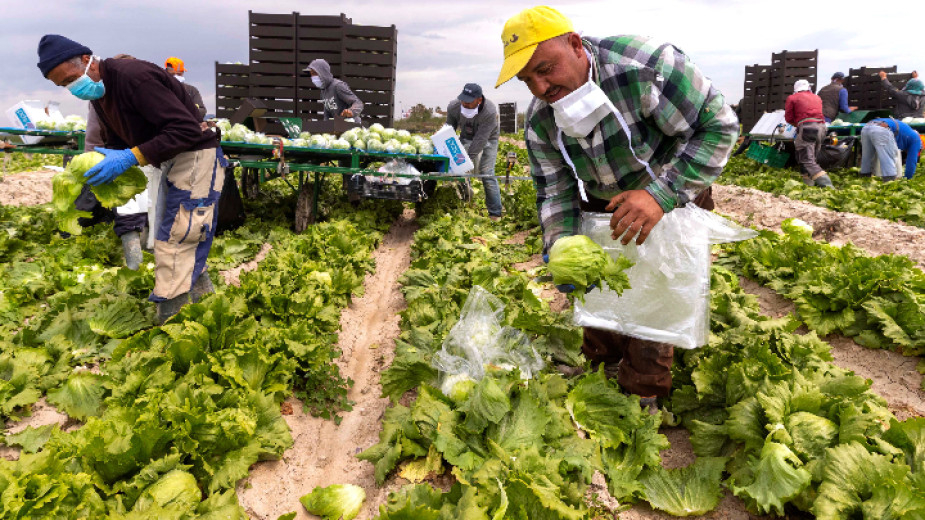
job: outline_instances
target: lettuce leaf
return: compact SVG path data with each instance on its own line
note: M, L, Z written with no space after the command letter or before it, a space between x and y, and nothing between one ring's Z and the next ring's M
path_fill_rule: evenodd
M677 469L666 469L659 467L648 470L642 474L639 480L644 489L643 496L653 507L675 516L690 516L706 514L717 506L723 495L721 487L721 478L727 459L722 457L699 457L689 466Z

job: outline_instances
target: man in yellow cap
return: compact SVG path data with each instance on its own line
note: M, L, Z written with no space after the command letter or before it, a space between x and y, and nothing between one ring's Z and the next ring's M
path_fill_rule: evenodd
M207 112L202 96L196 87L186 82L185 75L185 66L182 59L175 57L169 57L165 62L165 70L181 83L189 94L197 108L200 116L200 120L204 119Z
M706 76L676 47L636 36L620 36L602 39L578 36L570 20L551 7L541 6L522 11L506 22L502 35L505 58L496 87L517 76L535 96L526 113L526 139L546 252L559 237L580 234L581 211L613 212L611 223L613 237L642 244L665 213L691 202L712 210L713 205L708 188L722 171L738 135L738 118ZM585 328L583 351L594 363L604 362L608 373L617 373L621 387L642 397L642 404L654 411L657 397L667 396L671 388L672 346L595 329ZM563 293L575 287L561 286Z

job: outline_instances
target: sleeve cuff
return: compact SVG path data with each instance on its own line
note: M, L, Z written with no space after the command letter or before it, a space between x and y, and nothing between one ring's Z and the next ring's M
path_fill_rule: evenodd
M139 166L145 166L149 164L145 157L141 152L137 146L131 149L131 150L137 161Z
M657 179L645 188L645 191L651 195L661 207L664 212L667 213L674 209L677 204L677 194L672 190L660 179Z

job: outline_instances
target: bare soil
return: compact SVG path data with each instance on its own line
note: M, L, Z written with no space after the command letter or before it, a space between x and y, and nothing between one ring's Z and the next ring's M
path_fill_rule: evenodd
M895 352L876 349L869 349L859 345L849 338L834 334L822 338L831 345L835 364L872 381L872 391L885 399L892 413L902 420L911 417L925 416L925 393L921 388L923 376L916 370L918 358L904 356ZM743 290L757 296L763 313L770 316L778 317L795 312L794 304L770 289L744 278L739 277Z
M352 411L344 413L340 424L304 414L300 401L293 399L287 400L294 413L285 417L293 435L294 445L279 461L261 462L251 468L251 475L240 482L237 488L241 504L252 518L274 520L283 514L293 511L298 513L296 518L312 518L297 501L300 497L311 492L315 487L350 483L363 487L367 494L366 504L358 519L373 517L390 492L403 485L400 479L394 479L381 488L375 484L373 464L356 459L356 454L377 442L383 415L389 400L380 397L379 373L391 363L394 351L394 341L400 333L398 314L406 305L397 279L410 267L410 249L415 228L413 211L407 209L400 219L394 224L375 253L376 271L366 278L364 296L354 301L342 314L339 344L343 354L338 363L344 375L355 381L348 396L355 404Z
M256 270L260 263L264 260L271 249L272 245L268 243L264 243L259 251L253 260L241 264L233 268L219 272L227 285L233 285L240 288L240 277L242 273Z
M834 211L807 203L749 188L724 185L714 185L713 195L718 213L729 216L741 224L780 232L780 224L787 218L799 218L814 226L814 238L826 241L834 245L843 245L850 242L874 255L889 254L904 255L917 262L920 268L925 268L925 229L881 219Z
M24 417L19 422L10 420L6 424L3 433L5 435L20 433L28 427L35 428L51 424L58 424L61 429L67 431L76 428L79 422L72 420L65 414L60 412L43 397L33 405L31 415ZM0 444L0 457L10 460L18 460L21 450L17 447L8 446Z
M41 170L30 172L21 172L0 176L0 205L6 205L25 206L43 204L52 201L52 179L56 172L49 170Z

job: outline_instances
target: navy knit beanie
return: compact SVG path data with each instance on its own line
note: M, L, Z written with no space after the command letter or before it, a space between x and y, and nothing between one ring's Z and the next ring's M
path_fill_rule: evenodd
M71 58L84 55L92 55L91 49L68 38L59 35L49 34L42 37L39 44L38 49L39 61L37 65L44 77L48 76L49 72L57 66Z

